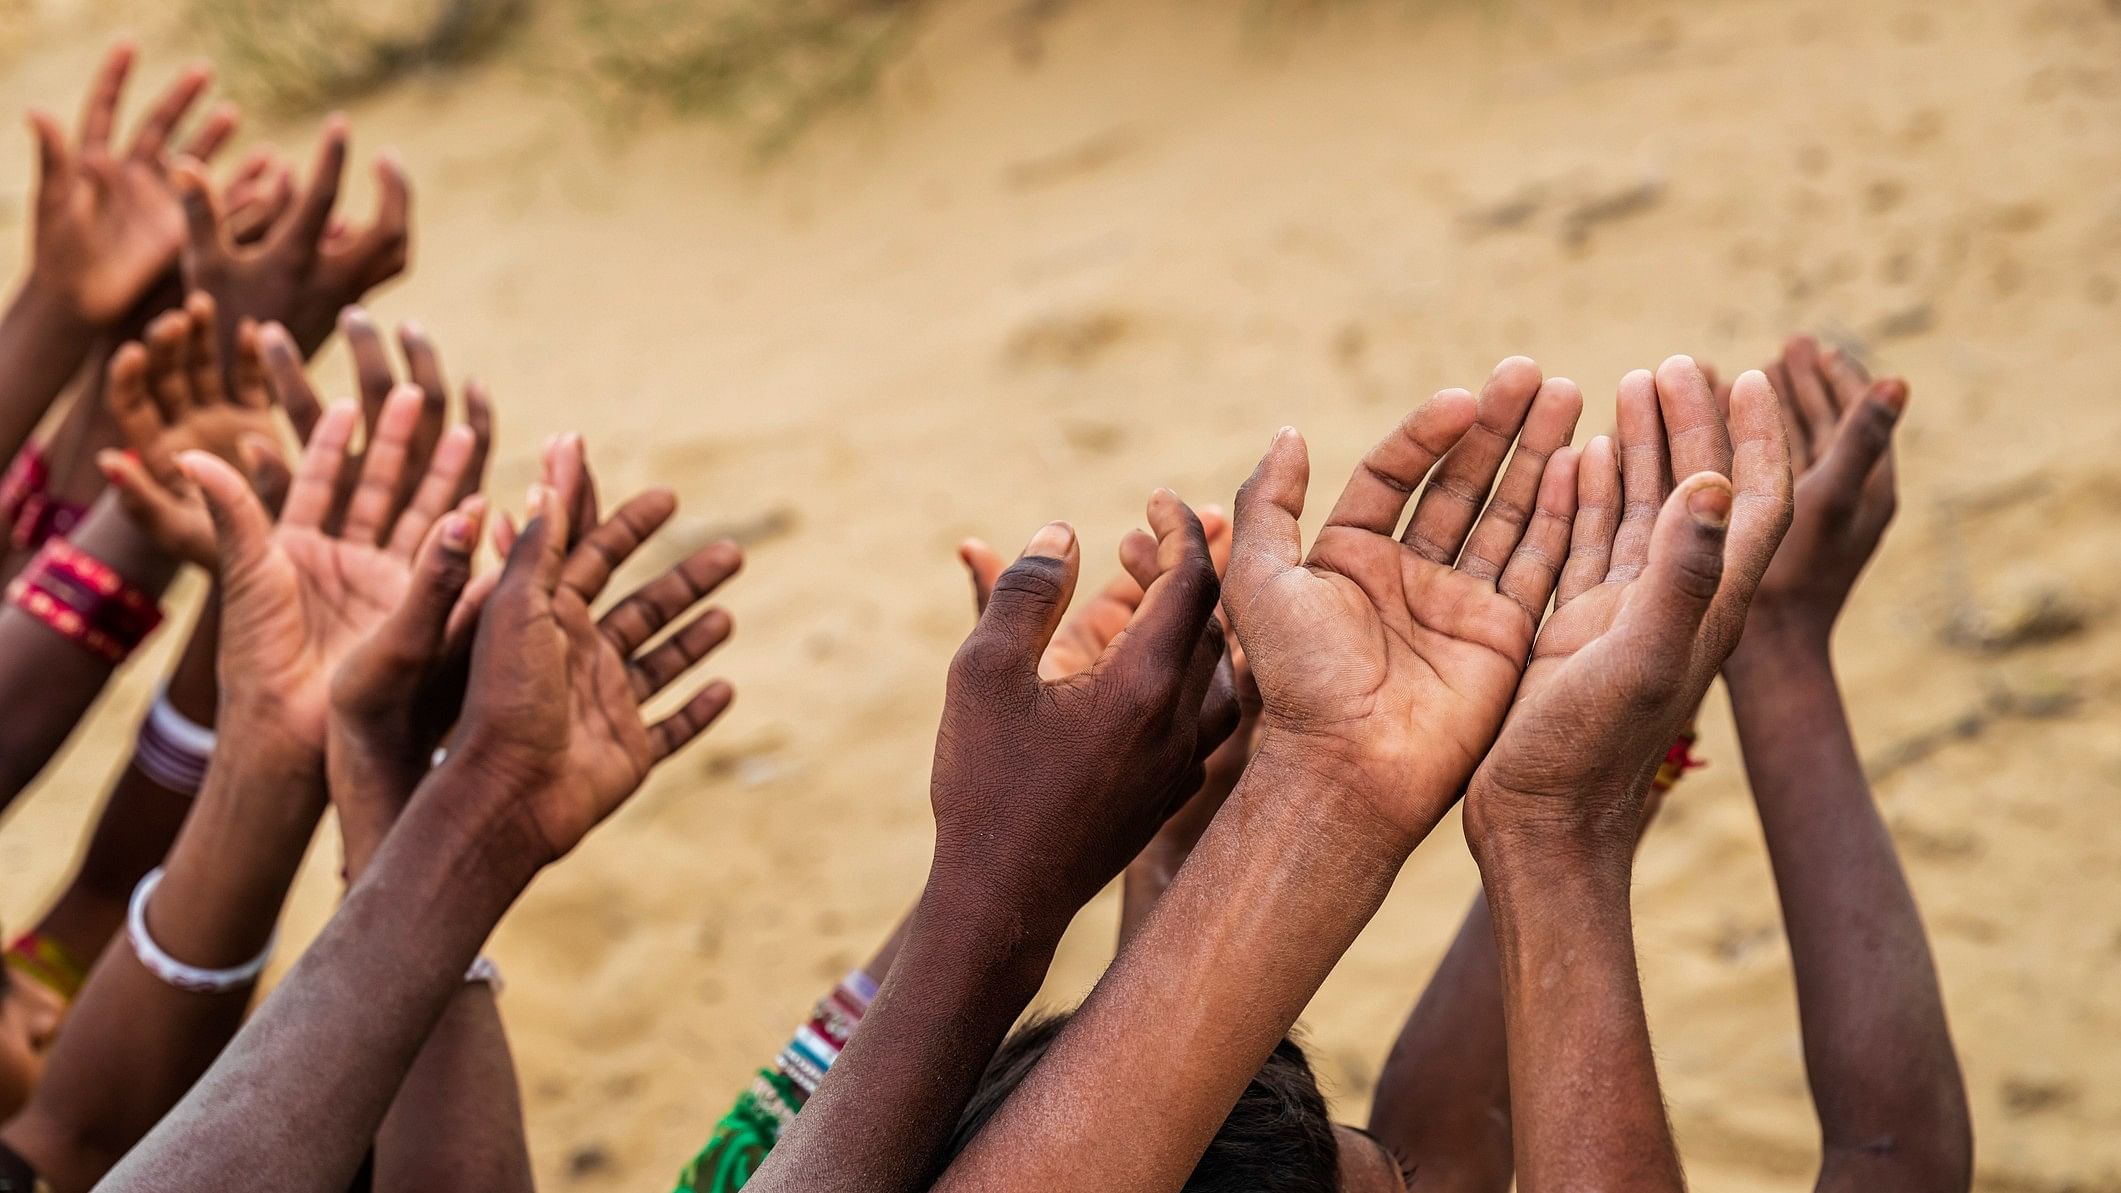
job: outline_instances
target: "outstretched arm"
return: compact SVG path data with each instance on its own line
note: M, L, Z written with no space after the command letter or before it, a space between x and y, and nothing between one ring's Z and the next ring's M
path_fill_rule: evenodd
M1972 1181L1972 1140L1966 1098L1933 961L1915 902L1863 773L1831 664L1830 630L1859 572L1874 553L1895 506L1891 434L1907 399L1906 384L1895 379L1872 382L1847 357L1799 338L1781 361L1803 441L1795 523L1755 602L1742 643L1725 667L1743 750L1783 909L1796 975L1806 1063L1824 1140L1820 1190L1965 1190Z
M668 494L650 494L656 504L616 518L579 551L566 553L566 514L542 485L533 491L533 521L519 539L499 583L480 613L456 750L422 785L371 866L308 953L198 1086L107 1179L108 1190L219 1190L231 1181L280 1190L343 1193L427 1036L459 989L465 968L496 922L537 871L566 853L631 794L654 766L703 730L730 703L727 685L709 684L662 723L645 724L636 708L680 676L702 653L695 617L658 646L646 645L691 603L682 598L703 562L696 554L595 621L588 609L612 573L672 511ZM206 462L190 462L216 502L217 522L250 553L270 534L259 512L244 507L240 488ZM462 524L459 510L422 539L425 560Z

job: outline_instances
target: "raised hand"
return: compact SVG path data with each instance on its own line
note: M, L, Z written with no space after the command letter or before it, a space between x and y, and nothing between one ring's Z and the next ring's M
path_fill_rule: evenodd
M1278 740L1294 755L1332 762L1363 777L1351 790L1367 801L1380 824L1409 844L1425 835L1450 805L1491 744L1512 698L1564 554L1574 505L1575 453L1567 445L1581 409L1581 394L1566 380L1543 381L1535 364L1519 356L1498 364L1477 404L1464 390L1445 390L1418 408L1363 458L1306 556L1298 527L1309 473L1302 437L1285 427L1239 494L1225 605L1265 704L1262 751ZM1514 442L1517 450L1491 501L1488 491ZM1394 537L1405 503L1420 493L1405 530Z
M1640 833L1642 796L1656 764L1739 638L1747 608L1790 519L1790 473L1775 393L1758 371L1739 376L1730 392L1728 429L1706 378L1689 358L1673 356L1654 374L1639 370L1623 379L1618 397L1619 445L1602 435L1587 446L1578 469L1575 524L1551 614L1538 637L1507 725L1467 792L1466 831L1477 856L1495 834L1532 828L1581 845L1587 831L1605 843L1615 865L1627 866Z
M124 344L112 358L105 398L127 449L99 452L96 462L127 512L167 555L212 569L219 561L218 545L206 503L177 460L184 451L202 451L242 466L271 509L284 497L287 470L278 453L271 398L251 335L240 340L236 367L226 379L220 363L216 313L211 297L195 292L180 310L165 313L148 326L145 343Z
M435 523L454 508L473 449L473 434L461 426L445 431L411 501L398 509L396 495L424 398L408 385L387 400L361 466L361 474L336 529L326 530L358 411L348 402L332 406L315 427L277 526L233 469L214 456L194 451L180 458L185 472L205 493L220 544L224 621L220 668L224 703L253 701L275 709L275 719L305 748L323 751L330 675L347 654L405 600L417 552Z
M1121 554L1138 556L1149 583L1127 619L1085 663L1084 655L1126 599L1108 590L1057 655L1052 650L1076 581L1080 555L1072 527L1055 522L1040 530L1018 560L996 578L979 623L953 662L930 788L937 825L937 868L1007 883L1027 915L1065 920L1127 864L1200 781L1201 761L1233 728L1238 713L1214 611L1218 586L1205 533L1190 509L1167 489L1151 495L1147 515L1154 536L1134 531Z
M185 216L184 267L188 286L212 293L229 316L284 325L305 357L327 339L340 310L404 270L408 261L410 190L402 167L390 153L377 158L379 210L372 224L356 229L339 228L333 218L347 151L347 123L336 115L326 122L309 181L262 234L253 221L231 222L200 172L181 165L173 173Z
M339 324L350 351L364 423L370 437L389 395L405 383L417 388L424 402L407 449L416 465L404 471L397 500L407 501L423 470L418 464L430 456L448 421L449 389L435 346L420 325L409 322L400 327L398 339L407 364L406 378L400 382L393 370L387 350L371 317L357 306L339 313ZM299 434L306 440L324 408L303 370L303 351L284 326L268 323L258 330L258 341L271 387ZM464 421L473 434L473 449L457 499L461 501L481 486L494 432L492 405L485 387L474 378L463 385ZM353 467L343 470L328 527L343 511L360 472L356 455ZM576 525L595 525L594 516Z
M107 55L84 105L76 140L71 144L52 115L34 110L30 117L39 152L30 271L33 284L59 297L75 319L92 328L107 328L120 322L174 268L184 236L184 215L172 182L170 144L178 125L203 93L212 72L202 65L185 69L143 118L130 145L121 150L112 147L119 103L136 54L130 43L121 43ZM205 118L182 152L203 163L216 155L232 134L237 120L234 109L223 105Z
M667 717L649 724L640 709L726 639L728 615L712 608L693 616L652 649L645 646L734 573L741 560L734 543L717 542L691 555L596 618L589 610L616 570L672 516L677 504L668 491L652 490L625 504L569 553L566 511L557 491L542 484L532 488L531 523L515 542L499 582L481 614L455 752L480 773L499 777L521 796L516 806L545 862L565 854L637 789L652 768L695 738L730 705L734 690L725 682L708 683Z
M1791 467L1796 476L1794 518L1755 594L1740 649L1763 633L1790 630L1823 645L1861 571L1873 555L1897 507L1891 437L1909 399L1908 385L1900 378L1871 379L1858 361L1836 347L1822 350L1810 336L1792 337L1772 371L1796 435L1790 441Z

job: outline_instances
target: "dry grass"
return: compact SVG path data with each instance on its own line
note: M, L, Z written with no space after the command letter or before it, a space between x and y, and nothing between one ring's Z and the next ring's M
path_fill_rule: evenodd
M412 75L458 67L489 51L520 23L530 6L527 0L192 0L190 10L234 89L252 103L283 111L309 111L346 101Z

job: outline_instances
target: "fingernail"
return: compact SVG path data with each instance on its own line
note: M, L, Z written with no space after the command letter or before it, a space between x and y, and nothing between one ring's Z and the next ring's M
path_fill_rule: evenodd
M534 518L540 516L544 511L545 496L547 492L547 487L540 483L532 483L526 493L526 510L528 516Z
M1076 533L1066 521L1055 521L1047 524L1037 532L1026 546L1025 555L1055 558L1064 558L1073 542Z
M470 539L470 519L459 514L453 513L445 518L442 530L442 538L444 545L453 550L462 552L469 549Z
M1909 390L1905 382L1897 378L1892 378L1880 382L1877 387L1879 400L1891 413L1895 421L1903 414L1908 402Z
M140 462L141 458L138 452L133 449L127 448L122 451L123 457L128 461L136 464Z
M1696 488L1688 497L1688 508L1697 523L1710 529L1721 529L1728 525L1733 493L1725 484L1706 484Z

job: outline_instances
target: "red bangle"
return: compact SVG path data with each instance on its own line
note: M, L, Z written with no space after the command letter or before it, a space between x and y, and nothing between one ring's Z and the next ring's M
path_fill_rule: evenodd
M77 503L53 500L48 493L50 477L48 465L39 444L30 443L21 450L0 482L0 524L8 528L12 542L17 549L37 549L53 538L66 536L86 514L86 507Z
M131 653L161 622L160 608L144 592L126 583L116 571L60 538L48 542L8 588L8 601L97 656L115 664Z

